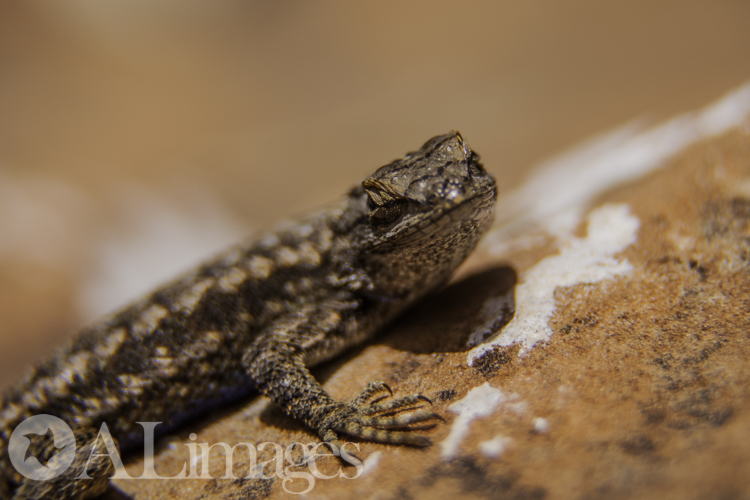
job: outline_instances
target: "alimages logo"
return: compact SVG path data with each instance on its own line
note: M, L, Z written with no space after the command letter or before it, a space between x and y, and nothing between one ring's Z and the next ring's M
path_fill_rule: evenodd
M67 469L74 459L76 446L74 434L70 427L62 420L51 415L42 414L28 418L18 425L11 435L9 442L9 457L12 464L20 474L32 480L41 481L52 479L60 475ZM54 453L43 465L37 456L30 455L32 440L39 441L48 447L54 446Z
M212 448L223 451L225 469L221 479L242 479L234 474L235 452L244 456L243 464L246 478L269 479L276 477L282 480L282 487L287 493L302 494L311 491L317 479L347 478L352 479L359 477L363 471L363 464L357 457L347 452L344 447L351 444L358 449L355 443L343 443L340 448L330 443L292 443L284 447L277 443L267 442L256 445L252 443L238 443L233 446L222 442L212 444L197 442L197 434L191 433L185 446L189 452L190 458L183 465L182 471L176 475L165 477L158 474L154 468L155 428L161 422L136 422L144 429L144 473L138 477L131 477L123 466L118 450L109 432L106 423L102 423L95 442L104 445L95 447L87 445L88 455L85 465L81 462L74 471L76 480L92 479L92 460L108 456L114 466L114 474L109 478L134 480L149 479L173 480L184 479L214 479L208 469ZM9 457L12 464L20 474L34 481L46 481L57 477L66 472L76 457L76 441L72 429L61 419L51 415L43 414L30 417L19 424L11 434L8 444ZM316 460L324 456L335 457L355 467L355 475L346 475L340 467L335 474L325 474L317 467ZM259 462L261 455L273 458Z

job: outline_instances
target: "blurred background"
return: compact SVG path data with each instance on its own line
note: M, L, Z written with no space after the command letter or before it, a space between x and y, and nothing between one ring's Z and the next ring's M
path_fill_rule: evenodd
M750 79L750 2L742 0L600 2L593 0L355 2L139 0L0 1L0 388L20 377L23 367L62 342L81 325L125 303L228 244L286 217L293 217L337 197L377 167L421 145L429 137L457 128L483 157L486 167L497 176L501 193L518 186L538 162L585 139L634 120L654 122L703 105Z

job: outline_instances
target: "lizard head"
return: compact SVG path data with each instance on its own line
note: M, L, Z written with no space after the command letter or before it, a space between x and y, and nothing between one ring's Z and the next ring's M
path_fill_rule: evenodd
M472 249L491 223L496 193L495 180L483 167L478 156L457 131L430 139L419 149L380 168L362 183L365 197L367 220L366 235L368 260L373 272L392 286L417 286L423 281L444 281Z
M482 217L490 217L496 191L494 178L484 170L478 155L470 148L459 132L434 137L428 141L417 151L408 153L402 158L380 168L361 183L367 196L367 205L375 246L416 241L434 235L443 235L452 232L458 226Z

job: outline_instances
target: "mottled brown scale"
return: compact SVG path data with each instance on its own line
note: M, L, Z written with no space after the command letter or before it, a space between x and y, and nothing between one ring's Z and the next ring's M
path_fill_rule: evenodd
M99 463L87 472L92 480L73 480L82 471L99 427L104 421L115 439L124 444L140 436L137 422L154 421L176 424L214 404L257 390L271 398L289 414L308 425L325 440L336 443L344 436L395 444L427 445L428 439L409 430L441 417L427 410L393 416L421 406L426 398L416 395L371 402L370 398L388 387L375 381L350 403L334 401L307 370L365 340L421 296L445 282L491 224L496 184L458 132L431 138L421 149L380 168L336 205L294 225L232 249L136 303L80 332L65 349L38 365L25 380L2 396L0 411L0 493L16 491L13 498L86 499L105 489L112 470L109 463ZM9 462L7 444L11 431L27 417L44 413L60 417L74 428L81 455L63 475L48 483L34 483L17 474Z

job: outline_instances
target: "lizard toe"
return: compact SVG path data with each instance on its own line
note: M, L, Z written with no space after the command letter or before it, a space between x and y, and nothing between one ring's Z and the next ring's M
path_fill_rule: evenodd
M418 447L425 447L431 445L431 440L424 436L411 432L397 431L368 426L363 425L356 421L348 421L343 423L342 431L348 435L354 437L369 441L389 444L408 445Z
M434 427L436 420L444 421L443 417L436 413L431 411L421 410L411 413L406 413L396 416L386 416L364 417L359 419L359 423L365 426L383 428L403 428L407 427L411 429L415 429L414 424L419 424L429 422L433 422L426 426L420 426L420 428L427 428Z
M369 403L374 404L393 394L391 388L383 382L378 380L373 380L367 385L357 397L352 400L352 405L359 406ZM377 395L379 396L375 399L372 397ZM386 392L389 394L382 394Z
M420 408L425 402L432 403L429 399L421 395L413 394L394 399L386 402L374 403L366 407L362 407L362 412L367 415L387 415Z

